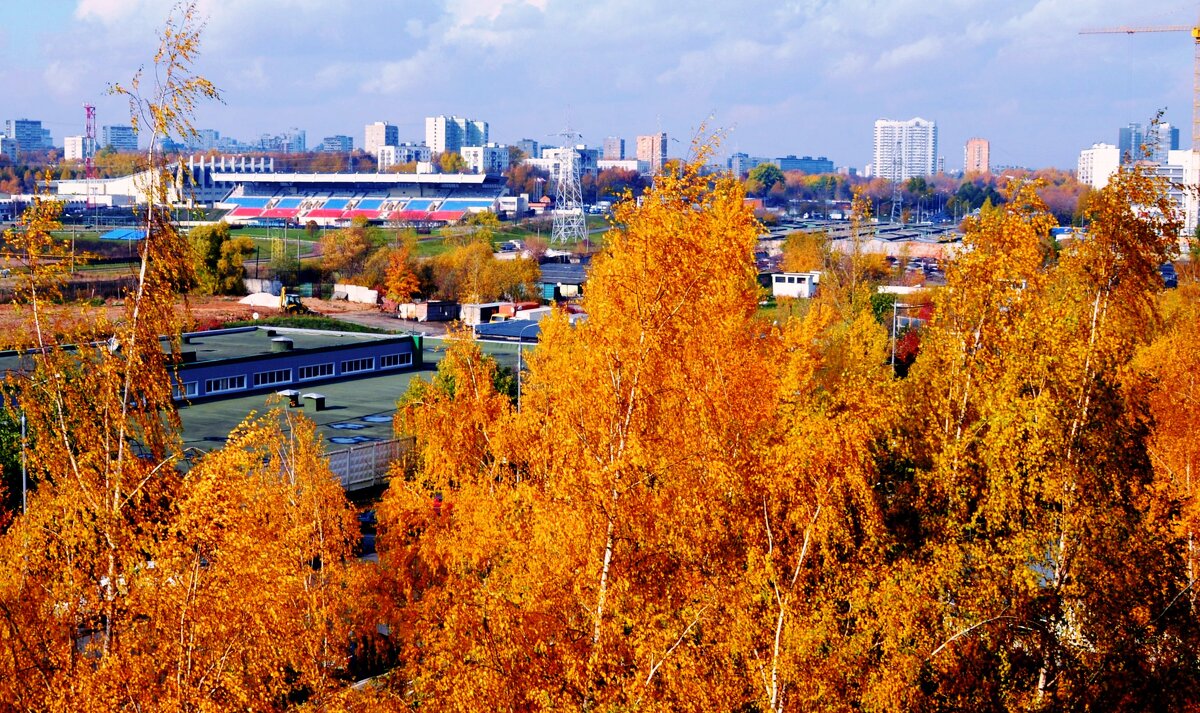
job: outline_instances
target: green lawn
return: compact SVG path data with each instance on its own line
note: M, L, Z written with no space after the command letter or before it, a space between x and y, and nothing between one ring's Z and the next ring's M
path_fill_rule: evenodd
M320 315L298 315L296 316L275 316L252 321L235 321L222 325L223 328L250 326L263 327L278 327L325 330L348 332L379 333L392 333L388 331Z

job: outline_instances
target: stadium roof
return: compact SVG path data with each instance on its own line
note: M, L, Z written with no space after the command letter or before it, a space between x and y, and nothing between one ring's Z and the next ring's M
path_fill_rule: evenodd
M349 184L378 184L387 185L420 184L445 185L449 184L464 185L482 185L486 182L495 183L498 177L491 175L492 181L488 181L488 174L413 174L391 173L275 173L229 172L213 171L212 178L213 182L234 183L271 183L288 184L303 183L326 184L336 183Z

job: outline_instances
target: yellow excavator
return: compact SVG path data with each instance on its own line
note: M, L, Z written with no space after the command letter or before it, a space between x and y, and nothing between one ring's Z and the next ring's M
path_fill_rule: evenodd
M281 313L295 315L301 315L314 314L302 302L299 294L290 291L285 287L280 290L280 296L279 309Z

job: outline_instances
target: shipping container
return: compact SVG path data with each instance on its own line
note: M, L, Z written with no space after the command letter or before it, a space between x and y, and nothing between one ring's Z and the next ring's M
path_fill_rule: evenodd
M470 303L461 305L460 318L463 323L470 326L489 323L492 316L498 313L500 308L505 303L497 302L489 303Z

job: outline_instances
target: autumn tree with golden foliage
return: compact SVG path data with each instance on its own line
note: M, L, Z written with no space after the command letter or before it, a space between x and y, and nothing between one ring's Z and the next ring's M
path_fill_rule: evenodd
M942 709L1179 708L1200 685L1188 667L1199 642L1189 593L1194 579L1193 432L1188 415L1192 311L1156 316L1157 265L1170 257L1178 222L1159 182L1134 169L1092 200L1091 238L1054 256L1046 238L1053 221L1034 184L1012 184L1007 203L968 221L966 243L930 310L916 363L906 379L896 379L888 363L886 334L870 311L869 269L856 249L835 268L823 295L777 329L755 321L751 254L758 231L735 183L702 179L694 166L660 179L640 207L624 203L589 279L587 323L570 327L560 315L545 322L516 413L494 390L486 361L475 347L454 346L450 384L409 402L398 429L417 434L423 456L412 472L398 473L384 507L382 615L402 631L407 652L395 697L432 707L740 709Z
M341 489L322 457L311 424L276 414L247 422L234 433L226 447L183 468L178 418L172 400L173 355L180 353L177 288L191 281L189 248L168 218L165 179L150 185L137 286L126 296L124 316L113 323L79 305L56 303L62 265L51 237L61 205L38 200L6 238L26 261L17 285L33 347L22 345L21 370L8 373L5 383L12 418L23 417L30 428L24 451L31 487L26 508L0 536L0 701L15 710L148 710L272 709L325 698L341 687L351 639L357 576L350 550L353 520ZM180 5L164 27L149 97L142 97L141 74L124 90L155 147L158 137L188 135L188 116L197 98L216 95L211 83L192 73L200 32L193 5ZM149 162L167 172L152 147Z
M816 442L838 430L835 422L805 426L822 389L810 340L838 322L831 305L789 337L769 332L753 318L758 297L751 258L758 230L737 182L727 178L710 185L696 161L677 174L664 174L641 206L624 203L589 280L587 323L571 328L561 316L543 323L542 343L531 358L519 414L502 405L476 357L455 357L454 395L412 405L399 428L417 433L425 457L412 479L390 491L382 513L393 522L382 541L384 565L395 574L396 626L419 643L404 670L414 699L430 705L559 708L621 706L729 708L750 704L781 710L809 680L800 663L818 651L804 644L805 621L818 609L807 589L820 581L817 551L842 531L841 505L869 498L869 489L851 483L835 464L845 454ZM877 391L890 378L881 358L885 338L868 314L849 331L822 337L878 357L874 366L851 366L858 394ZM855 411L837 420L874 433L881 422ZM794 349L798 360L781 383L782 355ZM858 478L868 480L870 458L863 451ZM861 408L887 403L886 391Z

